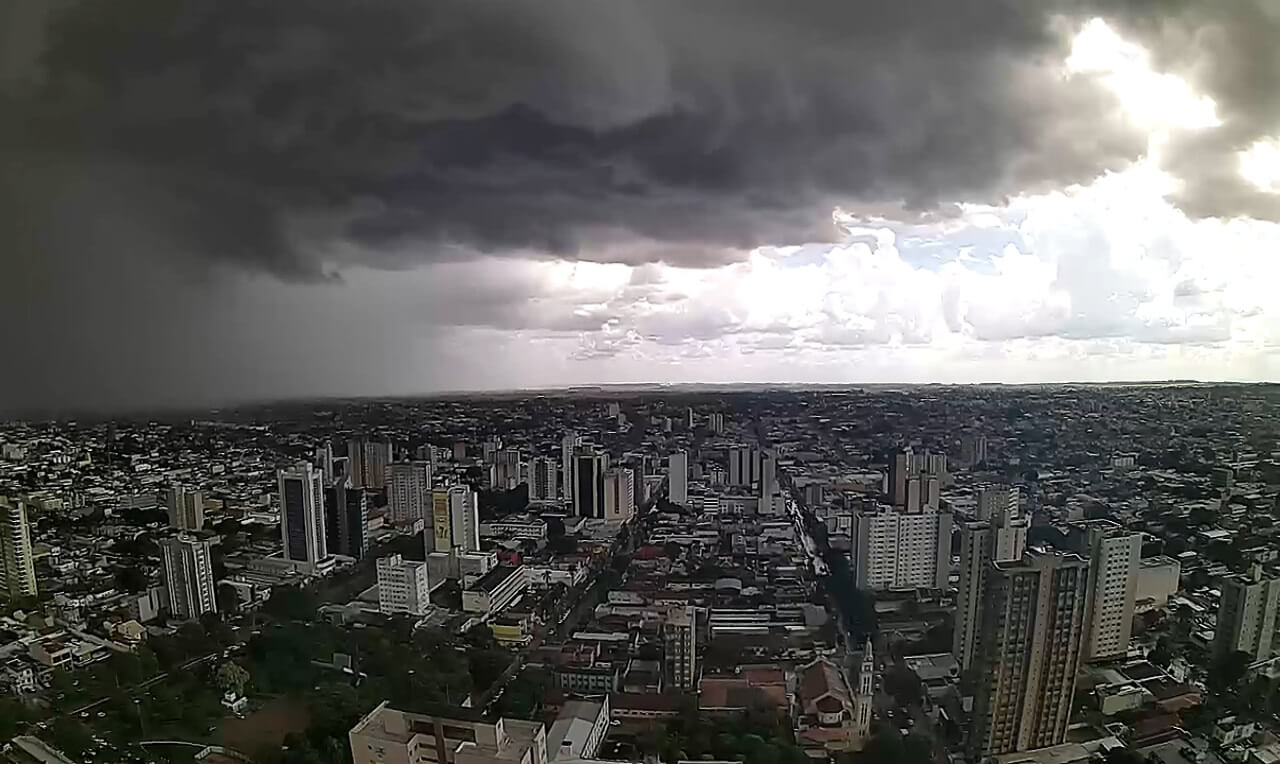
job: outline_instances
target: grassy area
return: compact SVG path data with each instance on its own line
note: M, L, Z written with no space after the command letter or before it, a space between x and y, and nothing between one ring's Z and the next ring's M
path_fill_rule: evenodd
M219 744L251 755L255 752L270 749L279 749L288 734L302 734L309 726L311 717L306 703L297 698L283 696L266 700L260 707L241 718L231 717L224 720L218 729L215 737Z

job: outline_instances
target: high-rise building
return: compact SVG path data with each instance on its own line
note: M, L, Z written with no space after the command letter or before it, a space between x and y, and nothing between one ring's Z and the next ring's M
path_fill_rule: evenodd
M521 481L520 471L521 461L521 454L519 449L502 449L494 453L491 477L491 487L496 490L509 491L517 487Z
M961 463L968 468L981 464L987 460L987 439L985 435L979 434L968 434L961 439Z
M688 503L688 460L687 453L683 451L677 451L668 456L668 498L671 503L682 506Z
M950 512L904 513L883 505L853 513L852 535L855 583L858 588L872 590L919 588L946 588L949 573L951 537L953 518Z
M1222 596L1220 601L1213 647L1215 658L1221 659L1235 652L1246 652L1256 661L1266 660L1280 652L1274 643L1278 608L1280 608L1280 579L1264 577L1260 566L1254 565L1249 574L1238 574L1225 578L1221 585Z
M202 493L198 491L188 491L179 485L170 485L164 492L165 503L168 516L169 527L181 531L189 531L194 532L203 530L205 519Z
M314 572L316 565L328 555L325 535L324 490L322 473L307 462L298 462L293 468L278 470L278 486L280 502L281 533L284 559L294 562L305 572Z
M430 608L430 590L428 575L428 563L419 561L405 561L398 553L376 559L376 568L379 610L385 614L405 613L416 616L425 615Z
M184 533L161 541L162 577L167 595L171 615L176 619L194 620L206 613L217 613L217 608L214 575L209 543Z
M313 463L321 472L326 486L335 480L335 468L333 451L331 443L326 442L316 447Z
M759 461L760 465L760 493L762 500L767 501L777 492L777 473L775 453L771 450L765 450L760 453Z
M753 486L760 480L760 455L758 450L749 446L739 446L729 449L728 458L728 484L732 486Z
M1018 562L993 562L987 572L987 595L975 655L975 700L968 746L971 759L1062 744L1068 727L1084 637L1089 564L1078 555L1032 549Z
M960 529L960 578L956 601L956 611L953 635L953 654L962 671L967 671L972 665L974 650L981 625L987 572L992 562L1009 562L1021 560L1025 550L1028 527L1028 520L1017 515L1016 508L1013 513L1006 512L991 519L963 523Z
M436 489L432 494L431 504L432 508L430 533L425 533L427 552L449 552L457 548L464 552L479 551L478 495L466 485L456 485L445 489Z
M363 490L348 487L349 483L345 480L327 486L324 501L326 548L329 553L362 560L369 546L368 525L368 498Z
M364 439L352 439L347 444L348 475L351 477L352 487L378 491L382 490L386 484L386 470L391 461L391 446L389 442Z
M1114 521L1102 519L1073 524L1068 532L1077 552L1090 561L1090 572L1084 655L1085 660L1100 660L1125 656L1127 652L1135 609L1137 582L1141 559L1142 535L1125 530Z
M908 476L912 471L913 451L908 447L902 451L895 453L890 467L889 488L890 501L895 506L907 506L907 484Z
M546 501L555 500L557 491L557 464L553 458L545 457L536 457L530 463L530 477L529 494L531 500Z
M1005 516L1018 516L1021 496L1019 488L1010 486L992 485L980 487L978 495L977 519L984 521L994 520L998 525Z
M669 609L663 622L664 667L666 672L664 679L666 689L694 690L698 684L696 653L696 641L697 609L692 606L676 606Z
M387 470L387 500L392 522L400 524L427 518L431 493L432 474L429 461L413 461L390 464Z
M25 500L15 497L0 496L0 595L12 599L36 597L38 593Z
M607 467L607 459L605 454L595 451L590 447L580 447L576 449L572 462L573 506L575 515L592 518L600 518L604 516L604 473Z
M605 474L604 481L604 519L609 520L626 520L633 516L635 509L634 486L634 477L631 468L610 468Z
M573 466L573 457L577 448L582 442L580 436L570 433L563 436L561 440L561 497L572 505L573 501L573 477L574 473Z
M717 412L708 415L708 428L713 434L718 435L723 434L724 428L724 414Z

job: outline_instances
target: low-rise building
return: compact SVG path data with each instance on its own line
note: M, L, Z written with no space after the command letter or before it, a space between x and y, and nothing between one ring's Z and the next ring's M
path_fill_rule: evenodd
M528 586L527 572L523 566L511 566L501 565L491 570L462 592L462 604L464 612L479 614L487 619L501 612L519 598Z
M468 709L453 709L445 715L427 715L392 709L384 701L359 721L348 733L353 764L548 764L546 729L541 722L501 718L492 723L478 720L478 715Z

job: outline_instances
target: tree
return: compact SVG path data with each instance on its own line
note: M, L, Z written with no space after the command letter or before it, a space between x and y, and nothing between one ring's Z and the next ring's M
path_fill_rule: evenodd
M904 665L897 664L887 671L884 678L884 685L887 692L892 695L900 706L906 707L921 702L921 683L917 675Z
M1208 679L1209 687L1218 694L1237 685L1244 676L1249 665L1252 661L1252 657L1249 653L1242 651L1235 651L1216 661Z
M553 539L563 537L566 532L566 528L562 519L555 516L547 516L545 520L547 528L547 534L549 539Z
M227 661L220 665L215 674L215 684L224 692L232 692L236 695L243 695L245 687L250 679L249 673L242 667L235 662Z

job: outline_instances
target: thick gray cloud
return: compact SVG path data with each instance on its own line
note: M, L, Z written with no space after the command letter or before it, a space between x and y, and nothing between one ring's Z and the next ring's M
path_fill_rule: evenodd
M706 348L728 332L755 332L754 348L776 347L788 325L757 326L710 303L673 315L645 308L683 300L656 285L662 262L707 269L742 260L753 245L832 240L831 207L909 215L923 226L956 215L955 200L982 201L1084 181L1128 165L1146 150L1146 135L1129 123L1114 94L1089 77L1063 77L1069 33L1092 10L1124 14L1115 22L1218 102L1225 127L1197 146L1176 135L1171 170L1188 181L1180 201L1196 213L1269 215L1269 201L1221 171L1223 156L1271 130L1280 99L1268 37L1276 19L1244 3L1099 5L985 0L778 3L771 0L498 1L488 0L191 0L10 0L0 10L0 347L11 374L0 374L0 407L86 405L101 407L315 393L370 393L487 385L487 369L471 352L441 340L444 330L582 332L570 354L582 359L621 358L644 343ZM518 263L551 257L637 265L626 291L573 307L517 269L423 286L420 296L362 291L354 269L444 268L482 255ZM924 320L896 315L875 326L831 325L823 334L830 345L858 347L896 336L928 341Z
M315 273L324 258L403 264L407 259L456 257L471 250L716 264L729 248L830 237L820 209L834 200L891 201L921 207L953 198L988 199L1049 184L1083 181L1136 157L1145 145L1115 110L1112 96L1089 83L1060 77L1064 41L1040 6L1001 0L896 3L654 2L331 0L166 3L153 0L79 2L50 17L45 58L7 110L6 137L21 150L85 164L110 185L124 172L150 189L133 200L147 216L168 217L163 201L180 200L185 244L203 256L236 261L284 275ZM652 248L618 255L609 245L632 236L657 242Z

